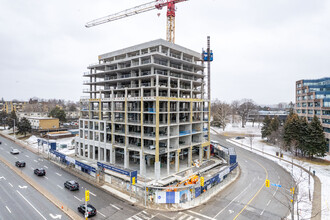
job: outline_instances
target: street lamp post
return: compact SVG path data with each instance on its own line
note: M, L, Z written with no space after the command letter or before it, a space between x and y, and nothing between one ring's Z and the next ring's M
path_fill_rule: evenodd
M14 128L13 126L14 130L14 140L16 140L15 129L15 119L11 119L14 121Z

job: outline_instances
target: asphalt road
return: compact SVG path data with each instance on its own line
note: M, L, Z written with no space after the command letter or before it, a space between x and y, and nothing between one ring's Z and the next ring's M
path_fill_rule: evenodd
M84 203L85 189L90 190L90 199L89 203L93 205L97 210L97 216L93 217L93 219L126 219L136 215L141 215L150 216L150 214L143 214L143 209L126 203L126 202L119 199L76 177L62 169L58 166L19 146L11 141L1 137L0 138L1 143L0 148L0 154L5 157L8 161L14 165L16 160L24 160L26 163L26 167L22 168L22 172L37 182L45 188L53 195L56 197L70 208L78 213L77 208L79 205ZM80 185L80 191L70 191L64 187L64 182L68 180L76 180ZM44 168L46 171L46 176L37 176L32 172L36 168ZM13 155L9 153L12 148L16 148L21 152L17 155Z
M235 147L241 171L241 174L238 180L225 189L218 195L205 204L196 208L190 210L177 212L163 212L152 210L147 210L140 207L133 206L111 195L76 177L50 162L41 158L37 155L20 147L14 143L1 137L0 155L8 155L7 160L14 164L18 159L22 159L26 161L27 167L22 170L25 174L42 184L47 190L71 208L76 211L78 205L82 204L84 200L84 189L90 190L90 203L94 205L98 211L98 215L93 219L127 219L131 220L162 219L195 220L218 219L280 219L287 216L289 212L288 208L282 204L284 202L288 204L288 192L284 187L290 188L291 176L282 168L273 162L262 157L240 148L225 141L225 137L217 135L212 135L212 139L218 141L224 146L231 147ZM82 188L78 191L69 191L63 187L64 181L73 179L77 180ZM38 177L33 174L33 168L41 167L45 168L47 173L45 177ZM283 188L273 187L267 188L263 185L267 177L272 183L281 184ZM12 146L18 149L22 152L16 157L8 153Z
M25 219L29 220L42 219L59 219L61 216L61 219L68 219L65 214L52 203L49 201L41 194L32 187L24 180L13 172L4 164L0 162L0 219Z

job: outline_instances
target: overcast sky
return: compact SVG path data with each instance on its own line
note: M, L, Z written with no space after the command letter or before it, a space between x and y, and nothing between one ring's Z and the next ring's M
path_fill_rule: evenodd
M212 99L216 98L228 102L249 97L259 104L273 104L294 101L295 81L301 79L322 78L330 75L330 0L191 0L177 4L176 29L176 43L199 52L206 47L206 36L211 35L211 47L214 53L214 60L211 66L211 85ZM91 28L85 28L85 22L148 2L149 0L35 0L0 0L0 96L7 100L17 99L24 100L34 96L47 99L54 98L78 101L83 94L83 73L88 65L97 62L98 55L160 38L166 39L166 9L151 11Z

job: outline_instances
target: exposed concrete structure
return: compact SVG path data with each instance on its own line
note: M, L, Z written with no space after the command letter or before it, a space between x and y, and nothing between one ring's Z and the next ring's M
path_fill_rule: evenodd
M83 91L90 95L84 100L87 104L81 108L81 117L79 123L79 136L76 140L76 154L82 157L109 163L121 165L126 168L137 169L140 175L147 175L157 179L175 173L192 166L192 161L196 159L210 158L209 100L204 99L204 69L200 53L160 39L120 50L104 54L99 56L99 62L88 67L89 71L83 74L88 80L83 83L89 87Z
M329 152L330 128L330 77L325 77L325 78L309 80L300 80L296 82L296 104L295 109L298 115L306 117L310 123L315 114L319 118L322 124L326 140L327 140L328 152Z

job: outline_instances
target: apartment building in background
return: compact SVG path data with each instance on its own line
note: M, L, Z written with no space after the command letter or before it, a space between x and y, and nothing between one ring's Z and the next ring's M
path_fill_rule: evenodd
M140 175L146 175L157 180L163 177L193 167L193 161L198 160L201 164L210 158L209 100L205 97L204 66L200 53L191 50L164 40L159 39L98 56L98 63L88 66L88 72L83 74L87 80L83 82L87 87L83 92L89 95L82 99L81 114L79 122L79 135L76 139L76 155L85 159L107 163L129 169L137 170Z
M326 77L319 79L306 79L300 80L296 82L296 105L295 107L297 115L306 117L310 123L315 114L319 118L322 124L327 143L328 149L327 151L329 152L330 127L330 77Z

